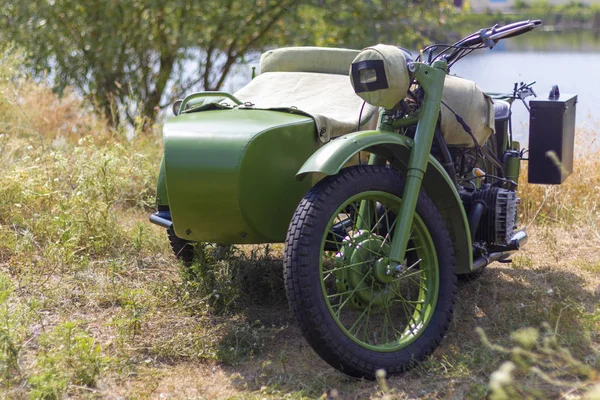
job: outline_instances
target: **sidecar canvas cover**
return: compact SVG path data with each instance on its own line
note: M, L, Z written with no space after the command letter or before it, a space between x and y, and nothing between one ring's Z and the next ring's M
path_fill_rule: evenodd
M348 77L348 67L359 51L343 49L305 48L289 48L270 51L261 56L261 74L234 95L242 101L241 105L231 106L228 99L206 99L193 103L177 117L169 119L164 126L164 160L159 179L159 206L170 208L174 231L179 237L190 240L223 243L250 243L283 242L290 219L300 199L315 183L309 179L297 181L295 175L306 160L322 145L335 137L357 130L360 122L362 128L376 121L374 107L367 105L354 93Z

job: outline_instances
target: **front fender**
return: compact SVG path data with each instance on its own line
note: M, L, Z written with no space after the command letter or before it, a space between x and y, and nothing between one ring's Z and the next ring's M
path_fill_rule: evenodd
M336 175L349 160L360 151L366 151L385 157L396 170L405 175L413 143L413 140L402 135L377 131L359 131L333 140L316 151L304 164L295 176L299 179L303 179L310 174ZM436 158L430 157L422 185L423 189L434 203L439 211L449 232L454 248L457 265L457 273L461 274L471 272L472 266L472 245L467 217L458 192L451 179Z

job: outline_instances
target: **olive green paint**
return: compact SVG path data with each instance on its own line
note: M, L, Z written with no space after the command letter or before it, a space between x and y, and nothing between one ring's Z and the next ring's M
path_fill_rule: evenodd
M337 325L350 339L363 348L374 351L387 353L402 350L423 334L432 318L437 304L440 284L439 264L434 243L425 224L419 215L415 215L413 221L415 250L418 258L422 261L419 265L420 275L418 284L420 288L418 298L419 306L413 309L413 313L407 312L413 307L404 297L395 295L402 289L395 287L398 283L396 275L389 274L389 266L387 262L390 246L380 237L373 236L368 230L353 229L353 236L344 239L333 261L339 265L333 277L330 268L326 268L321 256L319 266L322 293L330 313ZM378 202L392 209L399 208L402 200L390 193L377 191L365 191L349 198L333 213L320 243L323 250L328 236L332 234L331 228L339 214L349 205L358 200L361 204ZM367 325L371 315L376 315L379 310L385 310L390 319L390 326L392 330L392 340L378 341L376 336L365 335L362 339L351 330L366 312ZM398 315L388 310L392 303L404 310L405 316L411 315L410 329L395 330L391 315ZM352 314L341 317L341 313L344 306L357 309L367 309L357 318L349 318ZM331 300L341 296L343 303L334 310ZM356 267L371 258L374 268L364 268ZM388 230L396 223L397 217L390 221L381 221ZM374 279L370 290L365 281L371 274ZM385 335L380 331L380 340L387 336L387 330ZM331 289L334 278L336 291ZM327 276L332 277L328 282Z
M434 62L433 68L425 64L415 63L414 77L425 91L424 101L416 131L413 149L410 154L406 177L406 183L398 216L400 221L411 221L415 213L418 196L428 163L436 125L439 117L443 87L448 66L444 60ZM390 256L391 263L403 264L411 230L411 223L396 224L394 232Z
M164 206L169 204L167 188L166 183L165 162L164 157L161 160L157 185L157 205Z
M521 159L518 155L507 157L505 163L504 168L506 172L506 179L511 180L518 183L520 171L520 163Z
M236 105L240 105L242 102L230 93L218 91L214 91L212 92L199 92L188 95L182 102L180 106L178 115L185 111L190 111L185 109L191 105L195 105L203 99L212 98L217 98L216 102L220 102L226 98L232 100Z
M337 174L347 162L357 153L364 150L370 152L386 159L402 174L406 174L410 155L414 142L409 138L398 134L375 131L359 131L341 137L331 141L314 153L306 162L298 172L297 179L302 179L311 174L320 176ZM434 157L429 157L426 173L423 178L422 187L436 206L442 217L448 230L453 243L457 264L457 273L467 273L471 271L472 261L472 244L466 214L459 195L453 183L439 162Z
M248 109L231 109L182 114L167 121L164 128L165 172L171 214L177 236L190 240L223 243L250 243L283 242L292 215L300 200L312 185L312 181L299 182L293 177L305 161L319 147L313 119L305 116L273 111Z

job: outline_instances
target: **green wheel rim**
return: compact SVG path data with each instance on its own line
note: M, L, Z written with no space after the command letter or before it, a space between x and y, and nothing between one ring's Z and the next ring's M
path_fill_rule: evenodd
M406 263L397 270L390 270L388 260L394 227L398 222L395 214L400 207L401 199L391 193L380 191L367 191L352 196L337 208L328 222L321 244L319 268L322 292L332 317L345 335L364 348L379 352L394 352L405 348L422 334L431 320L437 303L439 287L439 270L435 245L423 220L416 213L413 219Z

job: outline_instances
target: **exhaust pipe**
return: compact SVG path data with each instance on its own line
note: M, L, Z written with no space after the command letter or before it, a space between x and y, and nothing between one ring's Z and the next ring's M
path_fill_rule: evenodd
M525 231L526 230L521 230L514 233L514 234L511 239L509 247L514 248L514 250L519 250L521 245L523 245L527 243L528 237Z
M473 261L472 272L478 271L495 261L503 260L511 256L515 251L519 250L521 245L523 245L528 241L528 237L525 230L521 230L514 233L511 239L506 251L497 252L482 256L477 259Z
M468 221L472 240L474 240L479 224L484 213L487 209L487 205L484 201L479 199L472 204L470 213L468 217Z

